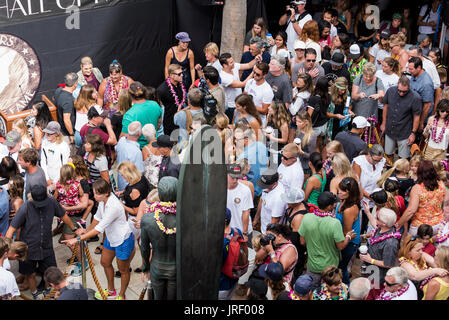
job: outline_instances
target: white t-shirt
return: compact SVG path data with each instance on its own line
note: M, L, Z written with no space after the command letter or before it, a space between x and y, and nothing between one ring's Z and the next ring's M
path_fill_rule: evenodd
M379 78L382 82L385 90L384 89L385 94L386 92L389 88L397 85L398 83L399 77L397 74L393 73L390 75L386 74L382 69L376 72L375 76ZM379 109L383 109L383 104L379 102L378 105L379 105Z
M235 99L238 95L242 93L242 89L240 88L233 88L229 86L232 82L232 81L236 80L239 81L239 75L240 65L239 63L235 63L235 65L232 71L233 73L232 75L228 73L221 70L220 75L221 81L221 85L224 87L226 105L226 109L231 108L235 108Z
M422 16L423 18L422 22L430 22L435 21L435 23L438 19L438 15L437 12L432 12L434 11L430 10L428 18L424 17L425 12L426 14L427 9L427 5L423 5L423 6L420 11L419 16ZM432 34L435 32L434 31L431 26L419 26L419 33L424 34Z
M76 113L75 130L79 132L80 132L82 127L89 122L88 121L87 113L82 113L77 111Z
M321 54L321 47L319 44L319 43L312 41L314 40L309 39L305 42L306 46L306 49L311 48L315 49L315 50L317 54L316 59L316 63L320 63L321 59L322 61Z
M298 159L295 163L287 167L284 164L280 164L277 171L279 175L279 181L284 187L287 193L291 188L297 190L302 189L304 181L304 174L302 166Z
M295 30L292 23L291 22L290 18L288 18L287 25L287 27L285 31L287 34L287 46L288 50L293 56L295 55L294 44L295 40L298 39L298 35ZM312 20L312 16L308 13L304 18L297 22L298 24L301 29L303 28L305 23L308 21ZM298 19L299 15L300 14L296 14L294 19Z
M207 63L207 66L211 66L215 68L220 73L222 69L222 65L220 63L218 59L216 60L212 63Z
M417 291L415 286L409 279L408 281L409 287L407 291L398 297L393 298L390 300L418 300ZM387 292L386 297L390 296L389 292L388 294Z
M257 85L255 79L250 79L246 84L244 91L249 95L253 96L253 101L256 107L262 107L262 104L271 104L273 100L274 96L273 90L269 84L265 80L261 85ZM262 121L263 127L266 123L266 115L259 114Z
M55 142L50 142L46 139L43 139L42 144L41 151L41 168L44 170L47 180L51 180L56 183L60 177L60 169L63 165L67 163L70 156L70 148L68 144L63 140L59 145Z
M3 268L7 269L5 270L10 270L11 268L11 266L8 258L5 258L4 262L3 263Z
M287 207L287 203L283 202L281 198L281 194L286 193L282 183L278 183L278 185L274 189L269 192L263 191L261 198L262 204L260 216L261 218L261 232L266 235L266 229L267 225L271 223L272 217L277 218L283 216Z
M117 247L121 245L130 235L132 231L126 219L125 211L123 205L117 197L113 194L111 194L105 206L103 201L99 203L97 212L94 216L95 221L96 220L100 222L95 226L95 230L101 233L106 232L106 237L110 243L111 247Z
M440 88L441 84L440 77L439 77L437 69L434 63L430 60L424 57L423 58L422 60L423 64L423 69L428 73L432 80L434 84L434 89Z
M368 162L365 155L360 155L353 159L353 163L355 163L359 165L361 169L360 185L369 195L378 187L377 182L380 179L386 160L384 157L379 163L376 164L374 171L372 164ZM374 203L365 197L364 196L364 200L369 202L370 207L374 207Z
M236 188L227 190L227 207L231 212L232 218L231 216L230 228L236 228L243 232L242 212L250 209L254 207L252 198L252 194L250 188L242 183L238 182L238 186ZM252 226L252 220L250 215L247 233L249 234L253 231Z
M17 285L14 274L3 267L0 267L0 296L11 295L12 297L19 296L20 296L20 292Z
M368 53L369 51L369 54L375 58L379 50L379 46L377 42L374 46L370 47Z

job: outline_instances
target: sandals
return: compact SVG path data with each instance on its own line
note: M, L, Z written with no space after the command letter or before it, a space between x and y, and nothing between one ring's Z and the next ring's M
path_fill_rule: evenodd
M103 243L98 246L96 248L94 252L96 254L101 254L103 249Z

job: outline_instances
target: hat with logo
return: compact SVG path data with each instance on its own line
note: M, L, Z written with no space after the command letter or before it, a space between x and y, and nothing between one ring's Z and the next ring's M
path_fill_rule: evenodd
M243 177L241 166L237 164L229 164L227 168L227 173L233 178L239 178Z
M294 203L299 203L303 201L305 197L305 194L303 190L301 189L290 188L286 193L281 194L281 200L287 203L293 204Z
M313 279L310 275L304 274L306 275L301 275L296 281L294 285L294 291L299 294L301 295L305 295L309 293L312 290L313 286Z
M385 39L389 39L389 38L391 34L389 30L385 29L380 33L380 38Z
M295 51L297 49L304 49L304 50L306 49L306 45L305 42L298 39L297 40L296 39L294 43L294 47Z
M108 111L103 109L103 108L98 105L91 106L87 114L88 119L92 119L92 118L100 116L101 117L105 117L108 115Z
M157 137L157 141L152 143L152 146L156 148L164 148L162 147L172 148L174 144L170 139L170 136L166 135L159 135L161 136Z
M183 42L190 42L191 40L187 32L180 32L176 34L175 38L180 41Z
M268 287L264 280L264 279L255 276L251 276L248 280L244 285L249 288L250 288L252 292L256 295L260 297L262 297L266 296L268 289Z
M279 262L270 262L272 263L265 264L259 267L258 271L258 275L264 278L266 278L270 279L274 281L278 281L282 279L284 274L284 270L283 265Z
M270 187L279 180L279 176L278 172L272 169L266 169L268 170L264 171L262 175L256 183L261 189L266 189Z
M352 124L352 126L358 129L360 129L365 128L370 126L370 125L366 118L362 116L357 116L353 119Z
M61 129L61 127L59 123L55 121L51 121L47 124L46 128L42 131L45 133L52 134L59 133Z
M344 64L344 59L345 59L344 55L340 52L335 52L332 54L331 61L330 59L329 63L336 66L340 66Z
M4 142L4 146L5 145L9 147L13 147L17 145L21 140L21 136L19 132L15 130L9 131Z
M349 58L355 60L359 58L363 53L363 49L360 45L356 44L352 44L350 47L350 49Z

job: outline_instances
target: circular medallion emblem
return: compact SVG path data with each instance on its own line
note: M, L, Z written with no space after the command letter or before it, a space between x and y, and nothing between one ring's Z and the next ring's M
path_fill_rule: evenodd
M237 197L237 198L234 199L234 201L237 205L238 204L241 202L241 199Z
M10 114L22 111L29 105L38 91L41 79L41 69L40 62L34 49L26 42L20 38L10 34L0 33L0 109L6 114Z
M282 180L283 176L282 174L279 174L279 180Z

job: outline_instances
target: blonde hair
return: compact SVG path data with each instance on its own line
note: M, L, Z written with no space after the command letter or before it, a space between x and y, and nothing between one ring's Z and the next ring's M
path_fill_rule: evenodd
M17 255L17 260L21 261L25 261L27 256L28 248L27 244L25 242L19 241L15 241L10 244L10 252Z
M341 152L336 152L332 158L332 168L336 177L341 177L339 176L347 177L351 177L355 178L355 175L352 169L351 164L349 160L345 154Z
M419 238L414 239L416 240L412 240L411 241L412 237L409 233L402 242L398 253L398 257L403 257L409 260L412 260L410 252L416 245L422 242L423 241ZM417 262L418 267L423 270L425 263L424 259L421 255L421 257Z
M393 46L399 45L402 49L405 46L407 37L406 37L404 33L400 32L399 32L396 34L391 35L389 39L390 47Z
M151 190L148 195L146 199L147 201L151 203L153 202L160 201L158 193L158 189L156 188L152 190Z
M314 133L312 122L310 115L307 111L308 110L302 110L298 112L296 116L300 118L301 120L306 122L306 125L304 129L304 135L302 139L301 144L302 148L304 148L309 144L310 140Z
M442 91L442 97L440 98L445 99L449 99L449 86L445 87Z
M76 111L79 111L85 109L88 111L91 106L96 104L96 100L94 99L92 95L95 90L95 86L88 84L87 84L83 86L82 85L79 95L75 101L74 106Z
M447 246L439 246L436 253L436 256L438 260L438 266L446 270L449 270L449 247Z
M86 65L93 65L93 61L92 60L89 56L86 56L82 58L81 61L81 66Z
M411 168L412 165L413 167L413 164L418 164L420 163L422 159L421 155L417 155L419 154L415 155L411 158L409 163Z
M251 243L252 241L253 248L256 252L260 250L262 247L260 243L261 238L263 238L263 234L258 234L257 236L253 237Z
M121 163L120 163L117 170L122 176L125 179L129 182L129 185L132 185L140 181L142 177L142 175L138 168L137 168L135 164L130 161L125 161Z
M335 153L344 153L343 147L341 143L339 141L335 140L334 140L330 142L325 146L326 150L329 150Z
M376 66L372 63L371 62L367 62L362 68L362 73L365 74L375 74L377 70Z
M223 129L227 128L229 124L229 119L227 115L223 112L218 112L215 118L215 123L217 127L218 128L222 130Z
M399 65L399 64L398 60L394 59L390 57L385 57L383 61L384 62L392 69L393 73L399 76L401 76Z
M60 184L64 186L65 187L71 183L68 182L71 182L75 177L75 172L74 168L70 165L69 164L65 164L61 167L60 172L60 178L59 180Z
M204 53L209 53L213 55L214 57L218 58L219 56L219 49L217 44L213 42L209 42L204 48Z
M290 155L293 157L298 157L299 155L299 146L294 143L290 143L286 145L285 145L283 149L283 150L288 152L292 154Z
M132 99L129 93L128 89L122 89L119 94L118 99L118 110L123 116L132 106Z
M394 162L393 167L383 173L380 178L377 182L377 185L382 188L386 180L391 177L394 173L403 173L407 174L409 172L410 168L410 164L408 160L406 159L398 159L398 160Z
M348 81L346 78L342 77L338 77L330 88L331 101L335 104L340 103L345 103L347 98L348 92ZM339 90L341 90L337 87L344 87L346 88L346 92L342 95L340 95Z
M18 127L22 140L24 137L29 139L32 143L32 141L31 137L28 131L28 128L23 118L19 118L13 121L13 126Z

